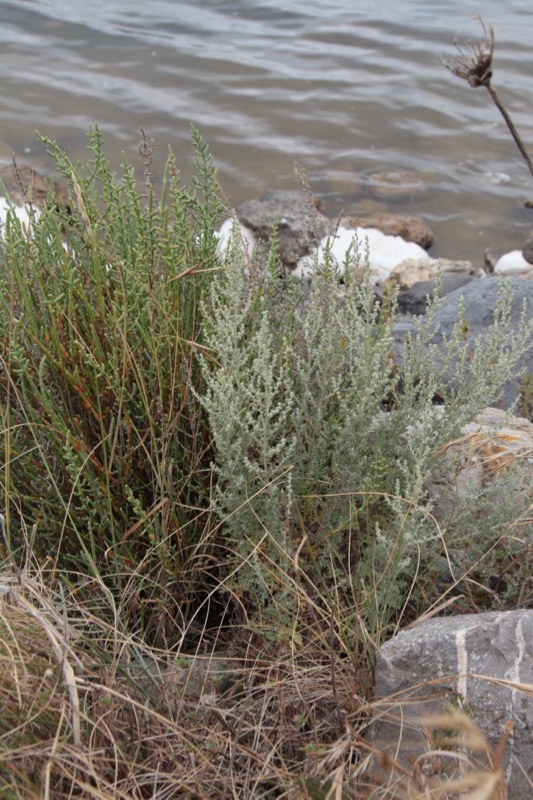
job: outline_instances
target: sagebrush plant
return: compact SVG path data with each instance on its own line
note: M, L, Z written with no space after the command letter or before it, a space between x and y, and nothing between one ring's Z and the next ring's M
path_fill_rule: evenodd
M393 290L381 306L376 302L362 243L355 241L345 257L343 291L338 287L337 266L331 256L315 272L311 285L280 281L275 236L269 258L248 263L239 245L237 229L222 270L215 274L204 305L205 345L218 355L215 360L199 355L207 389L201 398L208 414L216 451L217 501L236 575L231 585L244 592L254 608L266 611L276 594L276 621L281 604L292 613L291 581L281 579L275 566L298 553L298 569L314 583L323 599L333 592L345 591L347 604L354 603L374 634L383 635L392 617L405 604L413 558L440 534L427 505L427 483L438 459L439 449L492 400L531 342L531 325L524 312L518 331L510 328L511 292L502 281L493 324L486 337L471 348L465 345L463 313L443 348L432 345L434 300L425 319L417 321L416 334L408 339L400 363L395 362L394 335L395 296ZM445 414L435 413L435 396L444 401ZM453 382L446 378L451 363L455 369Z
M63 569L92 571L123 595L123 603L142 625L152 612L152 597L172 609L171 618L188 591L187 582L195 570L184 569L205 529L209 506L208 451L211 437L190 386L200 377L194 356L200 329L199 301L217 264L215 230L222 210L214 164L199 134L193 130L197 174L191 187L182 186L174 158L170 155L158 198L150 185L138 190L133 167L124 159L120 177L112 172L105 158L101 134L96 127L89 132L90 161L86 166L74 165L52 141L44 140L70 190L69 207L59 206L52 199L27 231L12 214L7 218L1 250L0 291L0 342L3 451L6 457L2 479L8 546L14 552L22 541L17 534L22 519L37 524L36 548ZM132 569L137 574L136 585L130 583Z

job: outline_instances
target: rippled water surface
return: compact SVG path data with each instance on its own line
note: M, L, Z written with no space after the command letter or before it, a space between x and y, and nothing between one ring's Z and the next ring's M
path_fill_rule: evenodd
M0 81L0 156L8 159L14 150L20 160L49 171L50 165L34 134L35 128L56 139L75 158L86 158L86 130L91 121L100 123L110 159L118 170L122 150L143 170L136 149L141 125L157 144L155 170L161 169L171 144L185 176L191 171L190 121L200 128L218 162L223 187L234 205L272 188L298 188L292 165L298 160L331 217L341 211L360 213L386 210L423 216L437 235L434 254L481 260L486 246L498 253L519 246L533 225L533 211L523 208L524 198L533 199L533 180L484 88L474 90L451 75L439 61L458 33L477 36L481 25L471 18L481 11L496 33L494 82L526 141L533 147L533 6L530 0L487 0L482 4L469 0L289 0L281 4L256 0L152 0L142 3L125 0L0 0ZM380 172L409 173L405 190L385 197L373 177Z

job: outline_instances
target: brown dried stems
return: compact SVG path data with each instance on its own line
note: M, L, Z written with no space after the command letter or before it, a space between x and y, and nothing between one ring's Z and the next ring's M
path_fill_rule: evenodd
M492 83L494 42L494 31L492 26L486 24L482 18L478 17L483 29L483 37L477 40L469 39L455 39L458 55L444 57L443 63L454 75L468 82L473 87L485 86L496 106L502 115L515 142L531 173L533 176L533 163L522 141L510 116L500 99Z

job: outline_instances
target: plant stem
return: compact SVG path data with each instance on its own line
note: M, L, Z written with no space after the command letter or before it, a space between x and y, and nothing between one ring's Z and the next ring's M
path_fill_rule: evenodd
M515 142L531 173L533 176L533 163L521 139L509 114L501 102L496 90L489 81L486 87L494 103L502 115Z

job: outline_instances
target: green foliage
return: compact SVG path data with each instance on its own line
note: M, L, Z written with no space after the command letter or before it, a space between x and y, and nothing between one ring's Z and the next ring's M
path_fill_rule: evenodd
M121 178L110 172L97 128L90 132L91 162L74 166L53 142L46 142L70 188L69 207L57 206L54 197L27 231L11 213L0 246L0 358L1 472L0 555L5 556L0 649L5 651L2 702L6 709L5 778L15 790L41 792L41 772L55 794L93 787L101 794L239 796L305 793L308 797L355 796L360 779L360 739L372 705L372 659L376 645L418 605L421 611L442 600L442 540L450 557L444 568L459 566L466 609L528 603L531 599L531 474L526 468L505 472L484 491L453 508L440 532L432 516L427 486L450 468L442 448L494 397L531 341L531 325L524 317L517 331L510 330L510 289L502 283L494 323L483 343L466 348L462 315L443 350L431 347L433 304L397 361L394 343L395 295L378 305L357 241L346 255L343 287L330 253L310 284L286 280L280 261L274 229L270 251L247 259L237 235L224 258L218 253L214 231L222 210L213 162L196 131L197 175L191 188L182 187L172 155L157 196L149 175L151 150L143 136L144 184L139 190L132 167L124 159ZM215 666L227 643L227 633L236 656Z
M193 130L197 172L193 188L182 187L173 157L169 158L159 199L151 187L138 191L134 171L124 158L121 177L112 173L104 155L101 135L96 127L89 135L92 159L87 166L73 165L55 143L43 138L71 190L68 209L50 202L28 234L13 216L7 221L0 274L0 384L5 465L2 477L10 549L18 547L21 519L37 525L36 550L63 568L105 576L110 586L137 598L137 619L155 586L170 599L179 596L178 582L190 549L202 535L209 499L208 484L201 472L208 464L209 434L190 386L200 380L193 354L200 331L199 303L217 259L215 230L222 209L213 162L198 134ZM131 573L136 573L135 588L131 584Z
M393 329L396 306L394 292L377 305L358 241L346 253L342 287L330 253L310 284L286 279L280 261L275 228L269 253L246 258L237 236L223 259L218 253L215 232L222 210L213 161L196 131L192 131L198 169L191 188L182 186L171 154L158 196L147 177L152 151L143 138L144 184L139 190L133 168L124 159L120 178L108 168L98 128L89 132L92 158L87 166L73 165L53 142L44 140L71 190L68 208L52 199L28 232L12 214L7 219L0 275L0 379L3 449L4 547L21 560L28 527L36 526L32 546L40 561L76 580L75 572L89 574L119 599L123 622L167 636L167 623L183 633L220 584L231 591L247 617L268 636L302 640L294 622L297 607L310 604L328 620L338 616L340 637L360 620L376 642L404 608L413 586L412 567L438 538L426 490L443 446L493 398L532 339L525 316L517 332L510 329L510 290L502 283L494 323L483 343L466 348L462 315L442 352L431 345L433 306L405 347L401 363L396 362ZM446 413L436 413L434 397L443 398ZM445 378L453 364L454 381Z
M238 584L253 608L267 610L272 606L292 613L294 580L310 582L326 605L340 595L363 615L372 632L381 634L405 602L409 589L408 574L416 554L438 535L427 507L427 483L437 461L439 448L494 397L532 338L525 316L518 332L510 331L510 291L502 284L494 323L486 339L470 352L464 345L462 316L441 355L431 344L433 306L406 346L401 365L395 364L393 330L396 297L390 295L381 307L376 303L368 271L361 268L357 242L346 257L342 291L331 256L315 273L311 285L273 283L271 254L267 264L245 264L238 246L231 248L223 270L216 274L203 313L210 321L205 333L207 346L218 354L215 362L202 357L202 369L207 388L202 397L215 442L218 507ZM434 396L445 397L445 414L435 413ZM452 363L456 374L452 383L444 377Z

